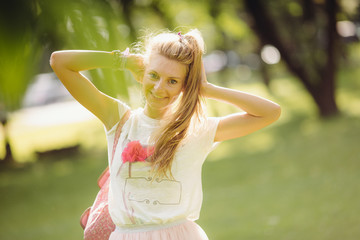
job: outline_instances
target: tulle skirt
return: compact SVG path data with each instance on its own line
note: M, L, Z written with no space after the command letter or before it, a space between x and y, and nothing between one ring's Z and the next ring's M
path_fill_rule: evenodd
M111 233L109 240L209 240L206 234L201 227L192 221L186 220L170 225L160 226L155 229L143 229L129 230L129 231L122 229L116 228L114 232Z

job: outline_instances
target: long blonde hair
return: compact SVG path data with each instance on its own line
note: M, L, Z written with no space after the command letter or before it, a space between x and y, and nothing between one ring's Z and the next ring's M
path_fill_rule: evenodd
M180 95L176 105L172 107L165 122L155 134L153 138L155 142L155 149L152 158L154 176L168 177L173 178L171 168L174 157L181 141L186 137L188 129L194 117L199 120L203 113L202 109L201 84L202 56L204 52L204 41L199 31L195 29L183 35L174 33L162 33L149 38L145 45L145 64L151 54L156 53L164 56L172 60L175 60L187 65L187 74L184 83L182 94Z

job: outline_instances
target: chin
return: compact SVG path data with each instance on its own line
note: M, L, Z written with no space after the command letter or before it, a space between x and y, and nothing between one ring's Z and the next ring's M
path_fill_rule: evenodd
M151 109L159 111L163 111L167 109L169 105L167 101L163 103L157 103L151 100L148 100L147 98L146 103Z

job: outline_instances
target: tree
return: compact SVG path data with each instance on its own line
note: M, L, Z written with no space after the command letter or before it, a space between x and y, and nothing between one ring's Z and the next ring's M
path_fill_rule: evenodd
M12 154L9 138L7 124L9 115L11 112L20 108L22 99L29 83L33 76L38 70L38 63L41 53L41 49L37 40L34 36L36 20L34 13L34 1L18 0L16 1L7 1L0 7L0 34L1 32L0 45L1 58L0 67L0 121L2 125L4 134L5 146L6 151L4 159L0 161L0 165L10 165L14 164L14 158Z
M64 49L82 49L103 50L124 49L127 37L133 38L135 33L130 31L128 36L119 31L123 17L126 22L129 18L122 14L122 8L126 8L126 6L116 5L116 1L80 0L73 1L21 0L5 1L0 10L0 51L2 56L0 70L0 118L4 131L5 147L6 151L4 159L0 161L0 165L14 165L15 163L11 148L7 124L11 113L21 107L23 97L28 86L35 74L39 73L40 69L45 69L49 70L48 61L52 51ZM120 95L125 98L127 97L127 82L118 80L124 77L124 73L107 69L90 71L91 78L101 90L108 94L116 97ZM42 62L48 67L41 66L40 62L41 58L46 59ZM129 7L132 1L123 1ZM123 24L122 27L126 29L127 25Z
M251 26L259 37L262 44L270 44L276 47L279 51L288 68L294 75L298 77L310 94L318 107L321 116L325 117L339 113L335 98L335 81L338 64L340 43L338 35L336 31L336 15L339 10L339 6L335 0L314 1L310 0L294 1L289 0L277 1L244 0L245 5L248 12L252 18Z

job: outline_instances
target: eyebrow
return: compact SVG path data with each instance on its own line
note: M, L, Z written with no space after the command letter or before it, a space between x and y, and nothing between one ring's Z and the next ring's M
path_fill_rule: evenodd
M181 78L177 77L168 77L171 79L177 80L181 80Z

